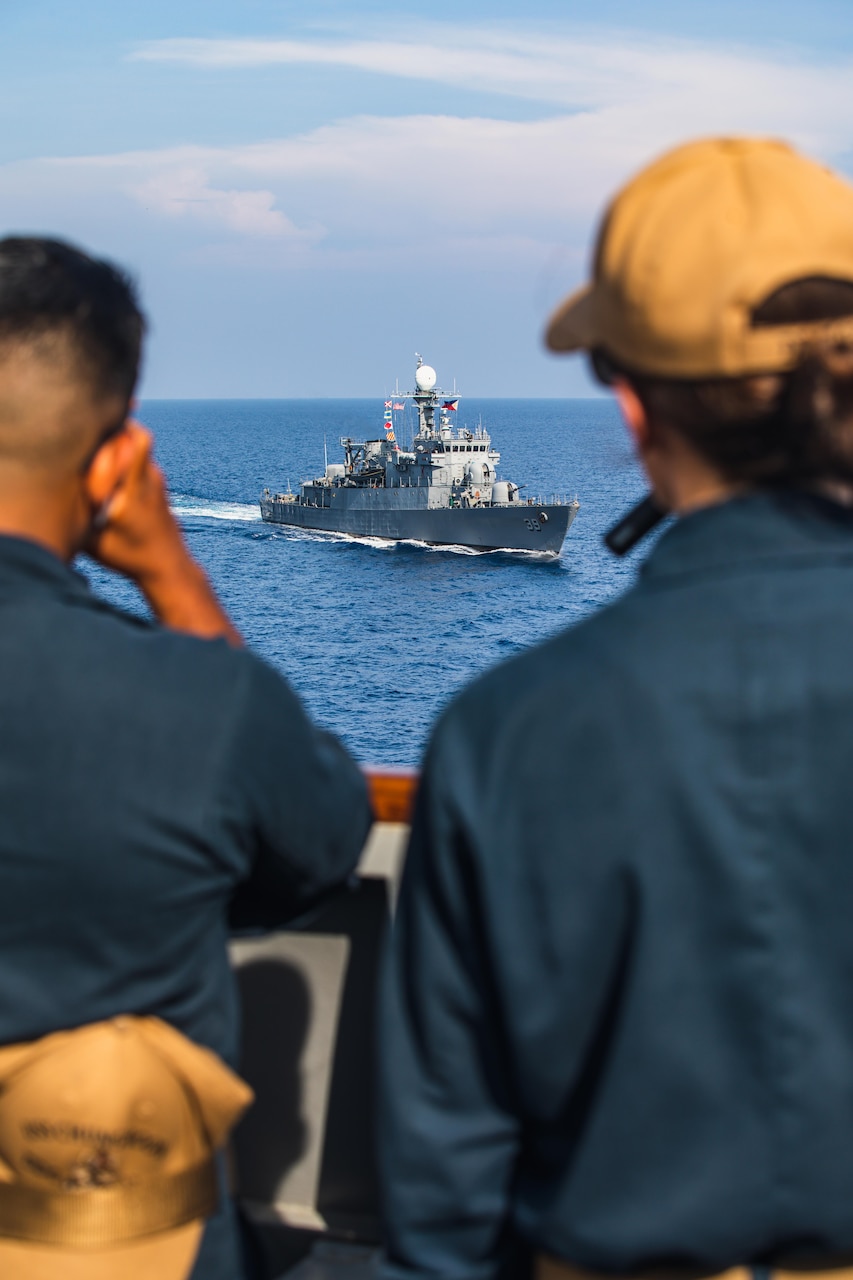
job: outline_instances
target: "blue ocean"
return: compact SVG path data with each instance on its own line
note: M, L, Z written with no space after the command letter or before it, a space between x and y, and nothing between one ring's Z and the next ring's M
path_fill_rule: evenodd
M543 560L530 555L385 543L281 529L261 523L257 497L265 485L277 491L323 472L325 450L330 461L341 460L340 437L375 438L382 434L383 400L151 401L142 404L138 416L154 431L157 458L167 474L173 506L195 556L204 565L247 643L286 675L316 719L339 734L362 763L415 766L419 762L432 722L456 690L482 671L586 616L629 586L644 553L641 549L619 562L602 546L602 532L644 493L644 484L615 407L609 400L490 400L462 400L458 425L487 428L501 456L498 477L525 484L530 495L577 494L581 507L558 559ZM145 608L133 587L85 561L80 563L96 590L121 606L136 612Z

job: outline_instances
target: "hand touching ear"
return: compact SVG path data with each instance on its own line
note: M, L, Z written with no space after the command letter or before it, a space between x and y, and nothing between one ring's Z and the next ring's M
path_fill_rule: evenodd
M147 577L161 573L166 560L171 556L187 554L181 532L170 510L163 475L151 456L151 434L138 423L130 421L123 430L102 445L92 462L87 477L87 490L94 512L92 529L87 549L99 562L135 580L142 586Z
M136 582L162 624L205 637L223 636L236 645L242 641L221 606L205 574L189 552L179 526L170 509L164 476L152 457L152 436L139 422L129 421L123 431L105 441L94 457L84 481L93 512L91 531L85 549L96 561Z

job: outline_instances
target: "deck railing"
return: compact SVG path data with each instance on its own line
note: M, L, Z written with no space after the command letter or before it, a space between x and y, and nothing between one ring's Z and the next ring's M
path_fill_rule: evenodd
M414 770L388 769L377 767L368 767L364 770L367 780L369 793L376 823L410 823L419 780L418 774Z

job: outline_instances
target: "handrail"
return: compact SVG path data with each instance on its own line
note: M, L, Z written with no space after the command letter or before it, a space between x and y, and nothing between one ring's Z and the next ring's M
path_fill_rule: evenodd
M377 822L394 823L410 823L419 781L419 775L415 770L393 769L386 769L370 766L364 769L374 817Z

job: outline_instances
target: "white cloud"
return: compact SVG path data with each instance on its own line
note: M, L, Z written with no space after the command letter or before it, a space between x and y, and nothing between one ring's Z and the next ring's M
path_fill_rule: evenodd
M630 105L653 94L665 98L685 92L712 100L730 96L769 94L775 102L784 91L796 90L800 107L823 103L850 79L850 66L821 67L737 49L662 38L655 41L611 32L600 38L563 34L535 35L526 30L426 26L406 39L387 40L170 39L146 42L131 54L132 59L222 70L291 65L339 66L409 80L425 80L462 89L505 94L578 110L596 110Z
M146 209L152 209L170 217L199 219L248 236L316 239L316 233L299 230L283 212L275 207L276 197L272 191L247 189L218 189L210 185L209 175L203 166L179 164L155 164L150 176L127 188L128 193Z
M433 350L464 348L475 364L482 347L481 386L490 386L497 350L501 368L523 367L548 308L582 275L595 222L606 198L629 174L661 150L694 135L753 132L787 137L805 150L837 165L852 162L849 67L753 50L634 37L611 31L599 38L569 32L423 26L367 39L160 41L137 49L133 81L147 84L146 65L172 63L181 91L169 101L172 76L156 71L160 110L138 120L148 137L162 136L166 111L174 110L173 136L185 137L205 94L215 120L221 85L241 97L240 110L229 112L229 139L263 108L264 131L244 132L242 145L187 145L0 164L0 216L5 227L65 235L130 266L142 279L156 325L151 357L160 394L294 394L371 392L364 374L397 343ZM288 102L288 68L314 66L316 92L298 110L326 110L325 124L286 136L268 136L272 82L278 79ZM565 391L563 365L553 373L531 353L537 372L527 389ZM349 116L363 82L381 113ZM252 68L267 67L264 93L254 97ZM470 113L475 91L487 94L480 116ZM316 373L317 333L322 334L322 368ZM421 83L416 95L408 95L406 81ZM422 114L405 114L415 98Z
M130 200L140 214L192 230L194 252L205 243L277 245L275 262L396 263L424 250L463 262L529 263L538 244L544 261L557 244L568 244L573 262L588 238L597 210L626 175L664 148L695 134L746 132L785 136L827 161L850 153L849 72L845 67L821 66L690 44L550 39L481 30L455 33L453 45L432 35L400 41L160 41L136 51L136 58L221 68L301 61L356 66L385 74L416 76L545 99L551 103L548 118L530 121L438 115L352 117L294 136L225 147L192 146L30 163L28 174L42 188L77 191L79 201ZM0 196L15 176L9 167L0 170Z

